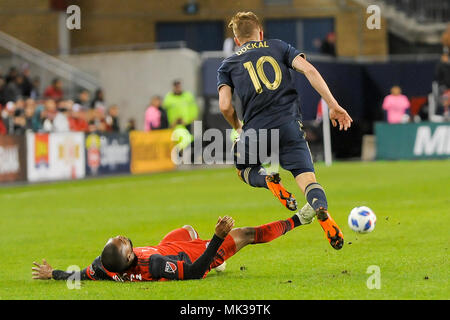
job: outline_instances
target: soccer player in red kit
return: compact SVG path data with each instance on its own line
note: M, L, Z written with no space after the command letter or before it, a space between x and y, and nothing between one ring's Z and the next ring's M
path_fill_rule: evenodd
M174 230L167 234L157 246L138 247L134 248L131 240L123 236L110 238L103 249L102 254L98 257L86 268L76 273L53 269L44 259L42 264L34 263L32 270L33 279L46 280L50 279L61 280L73 279L88 280L143 281L183 280L204 278L211 269L219 266L245 246L255 244L269 242L275 239L298 226L308 224L314 220L315 212L310 206L306 206L291 218L270 223L257 227L233 228L234 220L227 216L218 219L213 237L209 240L201 240L193 227L187 225Z

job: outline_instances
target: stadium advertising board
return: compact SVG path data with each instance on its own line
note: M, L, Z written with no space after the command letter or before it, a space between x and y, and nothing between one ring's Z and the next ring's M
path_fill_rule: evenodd
M171 159L171 153L172 149L175 145L171 138L173 132L170 128L166 130L159 130L147 132L134 131L130 132L131 158L131 173L135 174L140 173L146 173L153 172L175 170L175 165Z
M13 181L21 181L26 179L26 157L25 136L0 136L0 182Z
M95 176L96 175L118 173L125 173L130 172L130 147L128 134L88 134L85 139L86 151L86 174Z
M85 160L84 137L84 133L67 132L69 133L27 133L27 175L29 181L43 181L67 179L77 179L85 177Z
M402 159L421 159L444 158L450 158L450 123L437 123L424 122L420 123L395 124L377 123L375 126L377 153L377 159L385 159L389 160Z

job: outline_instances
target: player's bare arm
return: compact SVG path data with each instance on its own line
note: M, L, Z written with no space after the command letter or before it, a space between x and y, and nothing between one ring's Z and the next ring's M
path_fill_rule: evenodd
M242 128L242 124L238 117L235 109L232 104L232 88L226 85L222 85L219 89L219 106L220 110L227 121L236 131L240 132Z
M343 130L347 131L350 127L353 120L348 114L346 110L340 106L332 94L323 78L314 66L301 56L297 56L293 61L292 65L294 69L304 74L315 90L318 92L328 105L330 112L329 111L330 119L335 128L339 122L339 130Z

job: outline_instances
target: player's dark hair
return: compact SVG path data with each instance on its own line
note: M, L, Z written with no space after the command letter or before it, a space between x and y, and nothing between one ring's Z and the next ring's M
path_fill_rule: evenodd
M104 268L110 272L122 272L126 270L128 266L126 265L128 264L126 259L120 252L117 246L112 243L108 243L104 248L101 255L101 261Z

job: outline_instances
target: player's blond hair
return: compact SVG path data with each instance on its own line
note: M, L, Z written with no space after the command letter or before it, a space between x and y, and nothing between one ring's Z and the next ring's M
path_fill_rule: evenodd
M230 21L228 27L233 29L234 36L240 40L244 40L249 39L254 35L256 29L262 29L262 26L258 17L252 12L248 11L249 12L239 12L234 15Z

